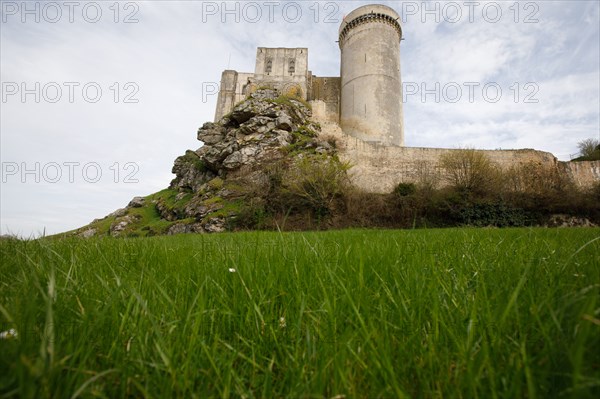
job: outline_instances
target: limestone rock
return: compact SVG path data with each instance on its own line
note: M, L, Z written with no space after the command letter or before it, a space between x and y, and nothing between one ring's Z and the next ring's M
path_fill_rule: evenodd
M226 231L225 224L225 220L222 218L212 218L204 225L204 230L205 228L206 232L213 233L220 233Z
M95 228L89 228L80 233L79 236L84 238L88 238L92 237L96 235L97 231Z
M136 196L130 201L127 207L130 208L140 208L144 206L145 204L145 199L144 197Z
M132 223L138 220L140 216L128 215L124 216L116 219L111 225L109 231L112 236L118 236Z
M250 98L258 100L274 100L279 97L279 93L277 90L273 89L261 89L256 91L251 94Z
M215 144L219 142L224 138L226 131L224 127L211 122L207 122L199 129L197 137L199 141L203 141L205 145L210 145Z
M217 202L210 203L206 204L206 197L210 197L208 195L193 200L188 203L184 210L186 218L194 218L198 220L203 218L212 212L215 212L223 208L223 205Z
M170 189L196 191L199 186L205 182L211 179L215 176L213 172L208 169L200 156L196 152L188 150L184 155L177 158L171 171L177 176L170 184Z
M200 223L194 223L190 224L182 223L177 223L170 227L167 232L167 235L183 234L188 233L204 233L205 231Z
M279 91L272 89L261 89L252 93L248 99L235 106L232 112L217 123L207 122L198 130L198 139L204 142L204 146L195 151L187 151L185 155L176 159L173 170L177 177L171 183L170 188L180 190L190 190L195 193L199 191L201 186L214 177L281 158L283 154L279 150L292 144L298 135L316 136L320 130L319 126L310 120L311 110L300 101L279 97ZM328 153L329 149L319 149L319 153ZM313 142L311 149L317 148L317 144Z
M596 225L590 222L587 218L578 217L562 214L551 215L546 227L597 227Z
M251 163L253 159L256 159L258 154L261 152L261 148L258 144L244 147L239 151L237 151L228 156L223 162L223 168L229 170L234 170L239 168L243 165Z
M276 125L277 129L279 129L284 130L289 132L293 129L294 125L290 116L284 113L281 113L278 117L276 121Z
M276 90L259 90L251 95L249 100L243 102L235 107L234 108L231 114L231 120L235 121L239 125L249 120L255 116L262 114L269 116L274 114L274 104L266 100L275 100L278 96Z
M128 211L127 208L120 208L108 215L106 216L109 217L121 217L126 215Z
M177 211L168 206L164 201L160 200L155 204L155 206L157 211L162 219L164 219L168 221L173 221L178 220L178 219L180 215L178 215Z

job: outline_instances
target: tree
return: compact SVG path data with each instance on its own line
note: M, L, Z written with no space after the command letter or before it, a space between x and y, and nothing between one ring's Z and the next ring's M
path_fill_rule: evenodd
M486 192L493 188L497 178L497 171L495 166L484 152L471 149L460 149L445 153L440 158L440 165L445 169L449 183L454 187L460 190L471 192Z
M600 139L589 138L578 142L577 146L580 151L582 157L591 157L596 158L600 157Z

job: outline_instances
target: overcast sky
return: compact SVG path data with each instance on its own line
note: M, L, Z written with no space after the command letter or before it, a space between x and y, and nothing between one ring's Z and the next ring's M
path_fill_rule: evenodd
M150 194L168 187L174 159L189 149L197 149L202 144L196 140L197 128L214 117L216 89L223 69L253 72L256 47L309 47L309 69L317 76L339 76L339 50L336 42L339 25L344 15L369 1L273 1L241 2L165 1L27 2L1 0L0 53L2 92L0 121L2 166L0 232L28 236L56 233L77 228L126 205L133 196ZM600 138L600 9L598 1L499 1L493 2L383 1L401 14L404 37L401 50L406 145L423 147L530 148L548 151L564 161L577 152L577 143L586 138Z

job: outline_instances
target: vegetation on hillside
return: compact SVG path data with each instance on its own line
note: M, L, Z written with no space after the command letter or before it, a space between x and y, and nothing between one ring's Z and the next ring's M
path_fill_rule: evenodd
M589 161L600 160L600 139L595 139L589 138L582 141L578 143L578 148L580 152L580 156L571 161Z
M586 190L578 189L555 168L533 163L518 165L503 171L496 167L483 153L467 149L450 153L442 157L440 163L442 172L423 172L415 182L400 183L390 194L377 194L364 192L353 187L346 174L351 165L341 162L337 157L315 153L313 146L302 143L301 139L311 141L311 135L299 135L296 144L281 149L289 155L261 167L250 174L232 177L214 177L197 192L167 189L147 197L142 207L126 209L130 221L118 234L124 236L147 236L196 231L184 228L218 219L227 231L250 230L304 230L361 227L410 228L420 227L487 226L500 227L574 225L600 224L600 183ZM96 221L79 232L92 228L102 235L110 234L120 219L116 214ZM196 217L190 214L190 209L199 209L203 212Z
M349 166L332 160L327 163L310 161L304 166L311 165L299 174L287 173L288 167L270 170L270 185L255 187L252 201L245 202L242 216L233 219L233 228L283 229L296 230L362 227L410 228L419 227L485 226L506 227L545 225L578 225L590 223L600 224L600 183L587 190L579 190L555 168L533 163L518 165L502 172L482 152L466 149L445 154L440 161L441 171L424 170L414 182L400 183L390 194L378 194L363 192L350 185L345 173ZM289 181L294 181L295 193L289 193ZM319 190L306 188L318 185ZM304 188L301 198L297 191ZM325 197L331 201L321 201Z

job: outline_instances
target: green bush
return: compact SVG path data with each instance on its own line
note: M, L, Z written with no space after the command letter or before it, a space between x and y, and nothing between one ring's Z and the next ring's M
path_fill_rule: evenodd
M415 193L416 191L416 187L414 183L399 183L394 189L393 193L399 196L404 197L409 196Z
M323 216L333 213L339 206L343 195L349 186L347 172L349 165L341 162L335 158L316 155L307 155L301 158L296 159L285 172L281 189L281 194L288 199L290 205L296 207L300 210L308 209L318 216Z
M239 229L260 230L270 227L270 223L271 215L266 211L264 199L258 198L252 198L249 202L242 206L238 214L232 221L233 230Z
M214 178L208 182L209 187L214 190L218 190L222 189L224 185L224 181L220 177L216 177Z
M475 203L460 209L458 213L459 219L459 223L465 225L481 227L485 226L506 227L520 227L529 225L531 222L531 217L523 209L515 208L503 203Z
M266 212L273 214L302 214L307 212L317 217L321 217L339 213L343 208L343 197L350 185L346 172L350 167L336 158L313 154L304 154L295 158L279 161L264 169L265 176L262 183L256 183L257 187L254 191L257 195L264 199Z

